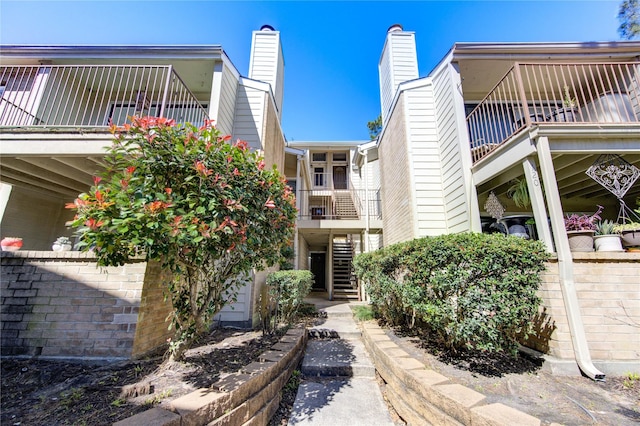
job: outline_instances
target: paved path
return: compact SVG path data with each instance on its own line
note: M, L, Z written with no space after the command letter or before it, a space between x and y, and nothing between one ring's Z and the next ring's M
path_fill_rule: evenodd
M329 302L325 299L310 298L306 301L315 304L318 310L327 314L326 319L319 324L309 329L309 338L301 368L303 376L289 421L290 425L370 426L393 425L392 421L375 378L375 369L364 347L359 330L353 318L349 302Z

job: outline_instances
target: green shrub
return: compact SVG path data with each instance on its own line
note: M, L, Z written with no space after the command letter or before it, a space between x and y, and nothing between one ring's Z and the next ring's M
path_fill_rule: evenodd
M304 299L310 292L314 281L312 272L305 270L287 270L270 273L267 277L266 282L270 299L275 302L275 323L282 322L290 324L294 321L299 311L304 306Z
M390 246L378 251L357 256L354 262L357 276L365 283L377 316L391 325L422 329L449 349L457 350L464 348L492 351L514 350L518 336L526 337L531 333L530 318L537 313L540 302L537 292L540 282L540 274L548 257L542 243L498 234L494 235L467 233L422 238Z

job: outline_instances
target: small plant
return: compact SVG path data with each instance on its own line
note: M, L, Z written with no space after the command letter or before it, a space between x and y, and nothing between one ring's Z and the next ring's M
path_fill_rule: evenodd
M59 245L66 245L71 244L71 240L69 238L65 236L60 236L62 237L58 237L55 241L54 244Z
M634 372L630 372L625 375L625 378L623 382L623 387L626 389L631 389L635 387L637 382L640 381L640 374Z
M615 233L619 233L627 231L640 231L640 222L627 222L629 223L621 224L616 224L615 227Z
M530 198L528 189L526 179L520 179L518 178L513 181L513 184L509 187L507 191L507 195L512 199L517 207L528 207L530 204Z
M123 405L127 402L122 399L117 399L113 401L112 401L110 405L116 407L120 407Z
M566 231L595 231L597 226L597 221L601 220L600 214L601 214L604 208L598 204L598 209L595 213L591 215L583 214L582 215L576 214L567 215L564 220L565 226Z
M575 97L571 97L570 90L568 85L564 85L564 96L562 102L564 108L571 109L576 108L578 104L576 99Z
M60 403L64 408L68 408L78 402L82 397L84 393L82 389L78 388L73 388L68 392L61 394L61 398Z
M617 224L614 222L610 220L602 220L604 221L597 222L595 232L596 230L596 235L612 235L617 233L616 228Z
M295 369L292 373L291 377L290 378L285 386L285 390L290 391L296 391L301 381L301 377L302 375L300 371L300 370Z

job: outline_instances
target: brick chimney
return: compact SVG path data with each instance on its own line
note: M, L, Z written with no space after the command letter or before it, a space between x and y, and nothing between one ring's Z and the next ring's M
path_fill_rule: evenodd
M398 24L394 24L388 30L387 35L379 63L379 70L380 92L383 124L385 122L394 98L398 85L403 82L419 78L415 38L415 33L404 31L402 26Z

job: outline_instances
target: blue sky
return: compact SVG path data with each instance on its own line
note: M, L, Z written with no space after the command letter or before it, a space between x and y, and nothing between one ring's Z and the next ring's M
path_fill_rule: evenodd
M340 1L237 1L231 2L209 1L12 1L0 0L0 44L221 44L242 75L247 75L252 32L267 23L281 32L285 61L285 95L282 124L287 140L368 140L367 122L378 116L380 109L377 67L387 28L398 22L408 31L416 32L420 76L426 76L456 42L606 41L619 40L617 13L619 1Z

